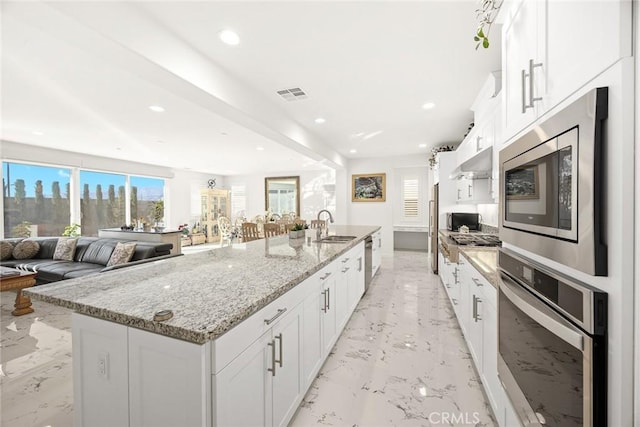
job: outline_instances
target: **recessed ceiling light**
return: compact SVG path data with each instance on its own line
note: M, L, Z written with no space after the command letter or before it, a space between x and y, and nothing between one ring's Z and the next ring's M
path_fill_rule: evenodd
M350 149L350 151L348 152L353 153L357 153L357 150L355 149Z
M435 103L432 102L428 102L424 104L423 103L422 108L426 110L431 109L433 109L435 107Z
M33 131L32 134L37 136L41 136L44 135L44 132L38 131Z
M226 132L220 132L220 134L225 136L228 135Z
M314 120L316 124L322 124L326 122L326 119L322 118L323 117L319 117Z
M258 146L260 147L256 147L256 150L260 151L264 151L264 147Z
M239 44L240 40L238 34L231 30L227 29L223 30L219 34L220 39L226 44L235 46Z
M159 144L164 144L165 142L166 141L160 140L155 141Z
M163 107L155 105L151 105L153 106L149 106L149 109L155 112L163 112L166 110Z
M427 144L422 143L424 144L419 144L419 148L426 148L427 146Z

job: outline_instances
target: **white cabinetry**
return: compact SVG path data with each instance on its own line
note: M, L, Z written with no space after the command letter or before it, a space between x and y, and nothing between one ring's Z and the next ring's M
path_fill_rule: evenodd
M491 193L490 179L487 178L483 179L460 179L456 181L457 203L493 203L493 199Z
M506 13L503 27L503 59L504 115L505 137L508 139L565 99L623 57L631 55L631 24L632 20L631 1L591 1L587 0L573 1L547 0L543 1L516 1Z
M372 278L376 274L381 265L381 254L382 256L381 249L381 229L372 234L373 243L372 250Z

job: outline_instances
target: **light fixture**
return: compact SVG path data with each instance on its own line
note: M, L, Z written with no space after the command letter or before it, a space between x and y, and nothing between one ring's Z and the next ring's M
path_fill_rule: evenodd
M224 29L226 30L222 30L219 34L219 37L225 44L234 46L239 44L240 43L240 39L238 35L238 34L231 30L227 29Z
M427 146L427 144L422 143L424 144L419 144L419 148L426 148Z
M260 151L264 151L264 147L259 146L255 148L257 149L255 150Z
M163 112L166 110L163 107L155 105L151 105L153 106L149 106L149 109L155 112Z
M357 153L357 150L355 149L350 149L350 151L348 152L353 153Z
M431 109L433 109L435 107L435 103L432 102L428 102L424 104L423 103L422 108L426 110Z
M380 131L377 131L370 133L366 135L361 139L366 140L367 140L376 136L384 132L382 130L378 130Z
M319 117L314 120L316 124L322 124L326 122L326 119L322 118L323 117Z
M33 131L32 134L37 136L41 136L44 135L44 132L38 131Z

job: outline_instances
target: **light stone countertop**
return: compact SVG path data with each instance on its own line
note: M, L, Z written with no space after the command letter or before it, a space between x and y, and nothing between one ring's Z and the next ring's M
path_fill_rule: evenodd
M463 255L482 276L497 289L497 247L467 246L459 246L459 253Z
M200 344L217 338L297 285L378 230L380 226L343 226L330 224L329 235L348 235L357 237L346 243L306 243L306 239L297 239L297 244L291 243L287 235L245 243L239 243L191 255L171 258L75 279L61 281L24 290L25 294L36 299L71 309L80 313L172 337ZM152 321L155 312L166 309L173 311L174 317L164 322Z

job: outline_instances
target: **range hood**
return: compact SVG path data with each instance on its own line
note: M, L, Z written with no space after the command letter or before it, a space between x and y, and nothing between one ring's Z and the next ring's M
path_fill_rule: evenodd
M453 171L449 177L451 179L457 180L462 179L486 179L492 177L492 147L490 146L478 152L472 157L462 163Z

